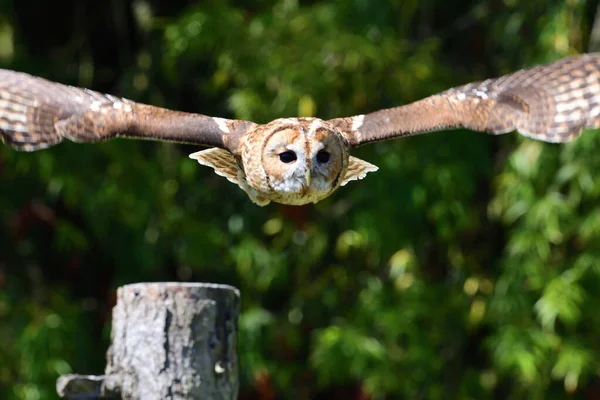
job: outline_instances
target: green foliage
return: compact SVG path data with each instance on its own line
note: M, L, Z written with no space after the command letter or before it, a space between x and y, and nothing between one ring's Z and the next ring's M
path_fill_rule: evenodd
M361 147L357 154L381 168L366 180L346 186L328 199L312 207L254 206L238 188L187 158L193 147L120 140L96 145L61 144L49 150L25 155L0 146L0 363L0 399L53 399L55 378L64 372L102 373L115 288L124 283L157 280L191 280L234 284L241 290L240 353L243 398L409 398L448 399L597 397L600 318L600 211L599 136L591 131L569 145L549 145L512 135L493 137L458 130ZM467 2L262 0L258 2L205 1L183 7L177 2L92 2L0 1L0 62L4 66L166 107L263 122L284 116L318 116L324 118L363 113L412 101L447 88L586 50L595 15L594 2L525 0Z

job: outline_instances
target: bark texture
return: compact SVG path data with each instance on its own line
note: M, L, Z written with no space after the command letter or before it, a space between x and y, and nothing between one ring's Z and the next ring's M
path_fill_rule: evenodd
M87 387L82 382L91 380L92 393L98 389L93 383L100 379L100 396L147 400L162 399L236 399L238 391L237 320L239 313L239 291L231 286L199 283L139 283L118 288L116 305L113 310L113 322L110 348L107 353L107 364L104 377L86 377L78 376L60 377L57 387L60 395L67 397L80 396L84 393L73 393L72 387Z

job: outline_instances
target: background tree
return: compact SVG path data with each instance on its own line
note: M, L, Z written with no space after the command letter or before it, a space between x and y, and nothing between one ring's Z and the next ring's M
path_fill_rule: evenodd
M51 399L56 376L71 371L101 373L116 286L126 283L153 280L192 280L234 284L241 289L243 302L240 345L243 399L398 398L446 399L599 397L600 305L600 173L600 137L591 131L570 145L549 145L512 135L493 137L457 130L360 148L357 155L382 167L379 172L341 190L323 202L311 207L254 206L238 188L187 158L194 147L120 140L96 145L62 144L49 150L28 154L0 147L0 383L0 399ZM579 0L435 1L398 0L312 1L282 0L240 1L184 1L0 0L0 62L1 66L166 107L264 122L283 116L315 116L333 118L403 104L453 86L595 48L595 2Z

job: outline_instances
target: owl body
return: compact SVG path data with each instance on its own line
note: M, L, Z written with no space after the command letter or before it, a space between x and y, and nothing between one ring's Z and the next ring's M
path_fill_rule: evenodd
M265 205L272 201L289 205L301 205L318 202L328 196L335 190L350 180L363 178L367 172L378 170L376 166L349 155L350 145L343 134L335 125L317 118L282 118L257 126L242 137L240 141L240 154L236 156L224 150L218 149L208 149L189 155L201 164L214 168L217 174L224 176L241 187L257 205Z
M121 137L193 144L211 148L189 155L201 164L212 167L215 172L241 187L257 205L266 205L272 201L292 205L301 205L320 201L348 182L363 178L368 172L377 171L376 166L349 155L350 151L364 144L436 131L463 128L494 134L502 134L516 130L525 136L538 140L557 143L566 142L578 137L584 128L600 128L600 53L578 55L502 76L453 88L405 105L353 116L324 120L316 118L282 118L263 124L240 120L233 120L177 111L143 104L90 90L61 84L23 73L0 69L0 140L19 150L32 151L49 147L66 139L77 142L95 142Z

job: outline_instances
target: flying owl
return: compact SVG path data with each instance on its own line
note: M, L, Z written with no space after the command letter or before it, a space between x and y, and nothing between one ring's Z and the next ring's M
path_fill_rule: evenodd
M502 134L516 130L527 137L548 142L566 142L578 136L584 128L600 127L600 53L578 55L503 76L450 89L410 104L356 116L324 120L316 118L282 118L261 125L248 121L226 119L176 111L143 104L86 89L64 85L18 72L0 69L0 139L17 150L32 151L49 147L66 139L76 142L96 142L118 137L176 142L211 147L189 155L203 165L212 167L217 174L240 186L254 203L263 206L272 201L292 205L315 203L327 197L340 187L353 180L361 179L378 167L349 155L353 148L367 143L454 128L462 128L494 134Z

